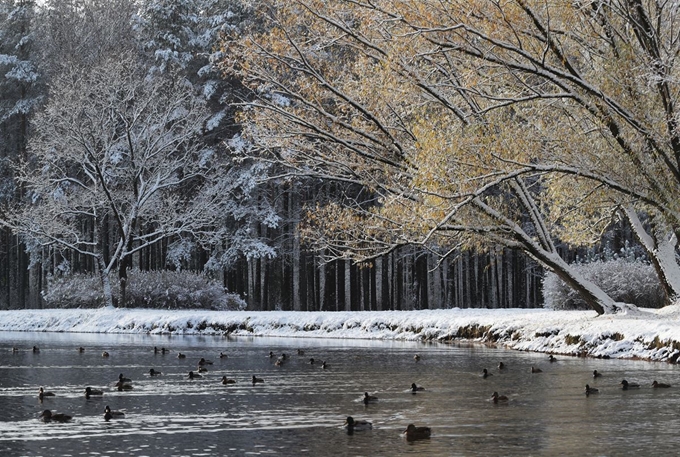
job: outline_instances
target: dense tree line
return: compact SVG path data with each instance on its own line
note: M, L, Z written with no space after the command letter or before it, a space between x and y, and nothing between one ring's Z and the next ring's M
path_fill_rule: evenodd
M43 3L25 0L0 0L0 197L2 208L0 243L0 308L40 308L52 280L79 274L97 275L108 305L131 306L125 292L129 273L162 270L203 272L245 298L251 309L356 310L540 306L543 271L548 266L598 306L612 307L568 266L578 255L639 240L649 253L675 251L672 219L662 217L670 191L658 191L658 199L627 191L634 184L614 181L631 170L614 175L587 164L555 164L541 145L559 143L539 130L519 128L543 115L537 105L496 116L496 108L542 99L521 94L516 85L500 81L508 91L505 103L470 75L465 82L438 59L451 57L436 25L437 5L426 2L425 18L406 8L395 13L398 36L408 33L424 39L411 49L397 40L381 47L370 42L389 9L349 7L351 3L337 2L335 10L295 1L287 5L231 0L49 0ZM441 48L431 58L408 63L392 57L417 55L430 46ZM660 273L678 267L665 256L649 255ZM492 58L468 43L465 63ZM528 87L533 75L539 87L551 78L540 72L527 76L514 69ZM586 177L595 185L555 179L555 175ZM503 146L515 142L526 149L510 156ZM469 6L461 4L441 17L453 18ZM664 281L669 297L680 289L671 280ZM481 0L475 4L491 24L493 19ZM500 39L483 33L481 24L477 43ZM562 201L563 194L582 204L576 209ZM428 81L425 75L434 68L442 79ZM557 135L582 135L583 131L554 130ZM567 149L559 160L583 151ZM603 140L594 143L612 157ZM525 19L518 15L516 27L526 27ZM460 101L472 108L461 115ZM581 126L587 132L593 119Z

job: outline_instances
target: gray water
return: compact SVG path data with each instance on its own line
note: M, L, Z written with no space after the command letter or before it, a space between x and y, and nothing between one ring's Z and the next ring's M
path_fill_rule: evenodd
M549 363L545 354L524 353L475 345L453 345L379 341L264 338L25 333L0 333L0 456L63 456L120 455L129 456L296 455L381 456L408 455L449 456L570 456L677 455L679 426L680 374L674 365L636 361L583 359L559 356L556 363ZM432 438L409 443L401 433L409 423L432 427ZM342 426L347 415L373 422L374 429L348 435ZM71 423L42 423L38 417L43 409L74 415ZM200 380L189 381L187 374L202 356L215 362ZM133 390L120 392L113 387L120 372L132 380ZM125 412L125 417L106 422L102 419L105 405ZM86 399L83 394L85 386L104 389L104 397ZM623 378L642 384L639 390L622 391L618 385ZM489 400L494 390L511 398L507 404L495 404ZM267 353L288 354L288 361L278 368ZM40 385L57 395L40 402L36 396ZM380 397L377 403L365 406L361 399L365 391ZM600 393L586 397L583 393L585 383L600 389ZM670 389L651 389L652 380L674 384ZM413 395L408 388L413 381L427 390ZM226 387L219 382L224 374L238 382ZM153 354L153 346L171 349L169 355ZM264 379L265 383L252 386L252 374ZM486 379L480 377L483 367L494 375ZM149 368L163 372L161 376L149 377ZM605 376L594 380L591 374L595 368ZM531 365L542 368L543 373L530 374ZM501 360L508 367L501 371L496 367ZM177 352L186 353L187 359L177 359ZM329 363L325 370L319 366L323 359ZM40 348L39 354L31 351L33 344Z

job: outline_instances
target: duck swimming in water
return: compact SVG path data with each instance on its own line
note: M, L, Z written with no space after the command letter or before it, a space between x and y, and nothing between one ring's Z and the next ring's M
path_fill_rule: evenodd
M105 407L104 420L108 422L112 419L124 418L125 414L125 413L121 411L112 411L108 405Z
M348 416L344 424L348 431L348 432L357 431L367 430L372 429L372 423L365 420L355 420L352 416Z
M192 371L191 370L188 374L188 378L191 380L199 378L201 378L203 377L199 374L195 373Z
M406 429L403 433L405 434L407 440L411 441L430 438L431 434L431 428L422 426L417 428L414 424L409 424Z
M597 371L599 370L594 370L593 373L593 378L597 378L602 376L602 374Z
M491 396L493 403L506 402L509 400L507 396L503 395L499 395L498 392L493 392L492 396Z
M640 387L640 385L636 383L630 383L626 380L625 379L621 381L622 389L623 390L635 389Z
M492 374L488 372L489 371L485 368L484 367L482 375L483 379L485 379L491 376L492 376Z
M89 398L91 396L102 396L103 394L103 390L93 389L90 387L86 387L85 390L85 394L86 398Z
M44 410L39 417L43 420L42 421L47 423L52 421L56 422L60 422L62 423L70 421L72 418L72 416L66 414L60 413L54 413L50 410Z
M599 393L599 389L591 387L587 384L585 386L585 395L587 396L591 394L595 394Z
M162 375L162 372L154 370L152 367L149 372L150 377L151 376L155 376Z
M225 385L228 384L235 384L236 382L235 380L228 378L226 377L228 376L223 376L221 380L221 383Z
M556 362L557 360L551 353L548 358L549 362Z
M38 397L41 401L45 398L43 397L51 397L55 396L55 394L51 392L45 392L42 386L41 388L40 386L39 391Z
M369 395L367 391L366 393L365 391L363 399L364 404L374 403L378 402L378 397L373 395Z
M259 383L264 383L264 380L261 378L257 378L254 374L252 377L252 383L253 385Z
M132 382L132 380L123 376L123 373L120 373L118 379L119 382L127 383Z
M499 370L501 370L505 368L505 366L503 362L499 362L498 367Z
M531 369L531 373L542 373L542 370L538 368L536 368L532 366Z
M412 383L411 386L410 390L413 392L411 393L415 393L419 391L424 391L425 389L424 387L418 386L417 387L416 383Z
M671 386L670 384L662 383L658 383L655 379L652 384L652 387L655 388L670 388Z

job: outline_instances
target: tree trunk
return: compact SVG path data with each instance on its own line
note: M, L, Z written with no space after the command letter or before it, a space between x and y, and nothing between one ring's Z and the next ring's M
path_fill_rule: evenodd
M677 238L673 232L663 230L659 227L652 227L652 233L650 234L646 231L635 210L630 207L626 207L624 212L636 237L647 253L661 283L666 299L665 298L666 305L670 304L674 298L680 296L680 267L676 260Z
M102 285L103 293L104 294L105 306L114 308L112 291L110 280L103 260L100 255L96 257L97 263L98 271Z

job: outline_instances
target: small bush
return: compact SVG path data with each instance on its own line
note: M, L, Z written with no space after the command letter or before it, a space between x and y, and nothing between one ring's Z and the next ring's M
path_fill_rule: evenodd
M51 277L49 280L49 289L41 293L47 308L95 308L105 306L105 300L99 276L80 274L74 274L67 276Z
M588 280L597 285L613 299L618 302L623 302L646 308L659 308L663 306L665 298L660 282L653 267L642 261L631 261L620 258L606 261L600 260L585 264L576 264L572 266ZM578 293L561 280L553 272L548 272L544 278L543 289L545 300L544 307L558 310L591 309L582 299Z
M167 271L142 271L135 269L128 272L125 307L134 308L236 310L245 308L246 304L238 295L227 292L220 283L203 275L184 271L179 272ZM71 275L71 276L54 279L50 282L49 290L43 294L46 305L52 308L92 308L104 306L105 302L100 280L97 276L87 275ZM112 289L115 303L120 294L118 281L112 277Z

